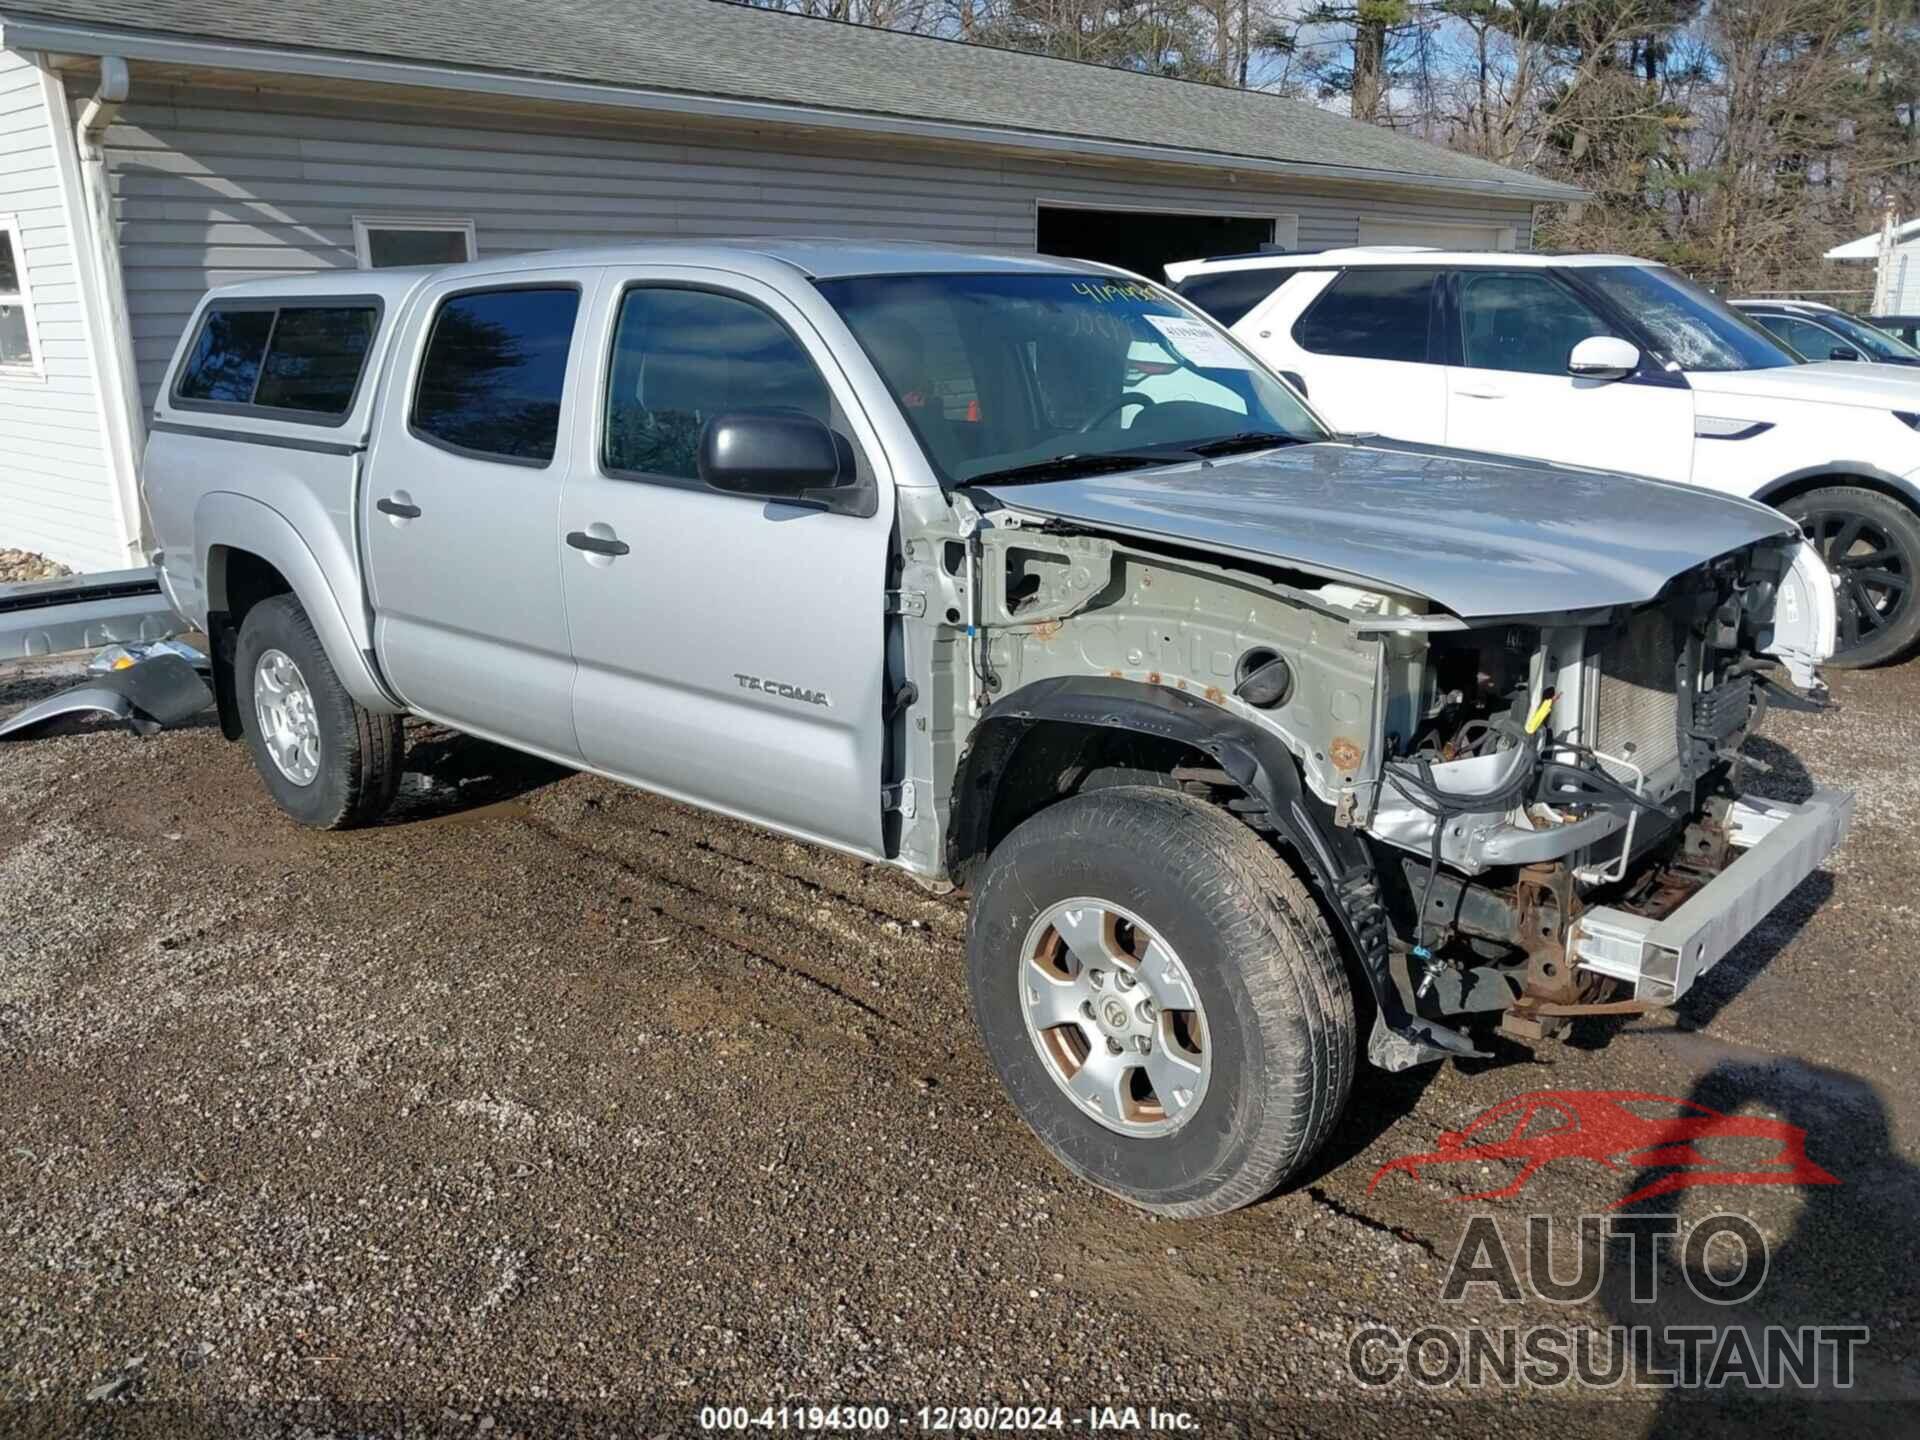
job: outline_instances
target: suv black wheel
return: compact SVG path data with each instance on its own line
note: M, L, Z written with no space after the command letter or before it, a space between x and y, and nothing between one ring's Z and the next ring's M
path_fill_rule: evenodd
M1864 668L1902 658L1920 638L1920 599L1913 590L1920 573L1920 516L1903 504L1877 492L1857 487L1833 487L1806 492L1781 507L1800 523L1838 581L1838 644L1831 664L1837 668Z
M370 823L386 811L396 795L402 771L404 744L401 716L370 713L353 700L339 680L307 615L292 595L280 595L256 604L245 616L236 647L234 682L245 737L257 768L277 804L296 821L315 828L335 829Z
M990 1057L1019 1113L1062 1164L1094 1184L1150 1211L1182 1218L1217 1214L1253 1202L1300 1173L1329 1135L1351 1088L1356 1048L1355 1006L1334 937L1303 881L1267 843L1225 811L1179 791L1124 786L1075 795L1028 819L994 849L970 916L968 950L972 1005Z

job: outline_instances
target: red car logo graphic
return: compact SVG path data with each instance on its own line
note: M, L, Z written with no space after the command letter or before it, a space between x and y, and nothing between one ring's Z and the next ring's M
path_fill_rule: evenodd
M1441 1134L1437 1151L1392 1160L1374 1172L1369 1193L1392 1171L1418 1176L1428 1166L1471 1161L1519 1161L1523 1167L1513 1180L1499 1188L1458 1198L1474 1202L1516 1195L1540 1168L1554 1161L1583 1158L1613 1170L1673 1168L1607 1208L1615 1209L1646 1199L1701 1185L1827 1185L1841 1182L1805 1155L1805 1130L1781 1121L1746 1115L1729 1116L1693 1101L1657 1094L1626 1091L1541 1091L1519 1095L1488 1109L1463 1130ZM1753 1168L1733 1169L1712 1161L1695 1147L1700 1140L1772 1143L1778 1148Z

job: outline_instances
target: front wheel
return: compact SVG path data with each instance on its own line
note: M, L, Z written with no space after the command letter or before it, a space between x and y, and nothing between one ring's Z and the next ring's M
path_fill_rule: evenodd
M1920 516L1900 502L1872 490L1847 486L1814 490L1796 497L1781 508L1800 524L1836 578L1839 633L1835 653L1829 663L1836 668L1861 668L1900 659L1920 640L1920 599L1913 590L1920 573Z
M1124 787L1085 792L1044 810L1015 829L991 856L970 917L968 951L972 1004L988 1053L1015 1107L1057 1159L1088 1181L1152 1212L1183 1218L1218 1214L1253 1202L1300 1173L1327 1138L1351 1088L1357 1038L1353 998L1332 932L1302 881L1262 838L1218 808L1177 791Z

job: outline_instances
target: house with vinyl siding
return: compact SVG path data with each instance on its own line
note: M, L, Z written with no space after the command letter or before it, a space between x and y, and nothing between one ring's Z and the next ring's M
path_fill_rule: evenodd
M781 234L907 239L1082 256L1155 274L1167 260L1223 252L1388 243L1525 248L1537 204L1581 199L1579 192L1289 100L706 0L423 0L0 0L0 546L23 546L85 571L142 563L147 548L137 486L145 420L190 309L206 288L257 276L426 263L612 241Z

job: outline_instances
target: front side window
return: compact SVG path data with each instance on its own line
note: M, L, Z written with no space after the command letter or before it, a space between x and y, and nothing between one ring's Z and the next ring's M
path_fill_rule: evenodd
M1778 368L1799 363L1798 357L1752 320L1670 269L1648 266L1579 267L1577 275L1645 329L1664 357L1686 370L1709 372Z
M411 425L418 434L447 448L485 458L546 466L555 454L565 376L581 292L574 286L532 286L458 294L443 302L433 322L413 401Z
M1295 327L1294 338L1303 348L1313 353L1366 359L1421 363L1429 359L1429 332L1433 291L1438 272L1430 270L1367 268L1344 271L1321 293Z
M1584 339L1617 333L1594 312L1546 274L1523 272L1465 272L1460 281L1459 300L1462 362L1468 368L1559 376L1566 376L1572 349Z
M736 296L686 288L640 287L626 292L617 318L608 383L602 458L608 471L688 481L696 480L699 439L706 422L723 413L750 411L794 411L830 424L833 404L827 384L805 349L781 323L758 305Z
M26 284L26 263L17 223L10 217L0 217L0 373L9 370L32 371L37 367L30 302Z
M1821 323L1845 338L1840 343L1848 343L1875 359L1885 361L1909 361L1920 360L1920 351L1872 325L1860 321L1849 315L1833 313L1821 315Z
M1153 286L1103 275L967 273L868 276L819 282L819 289L852 330L913 429L937 475L951 485L1020 470L1093 469L1178 460L1189 446L1215 454L1326 437L1323 428L1287 389L1220 328L1186 310Z

